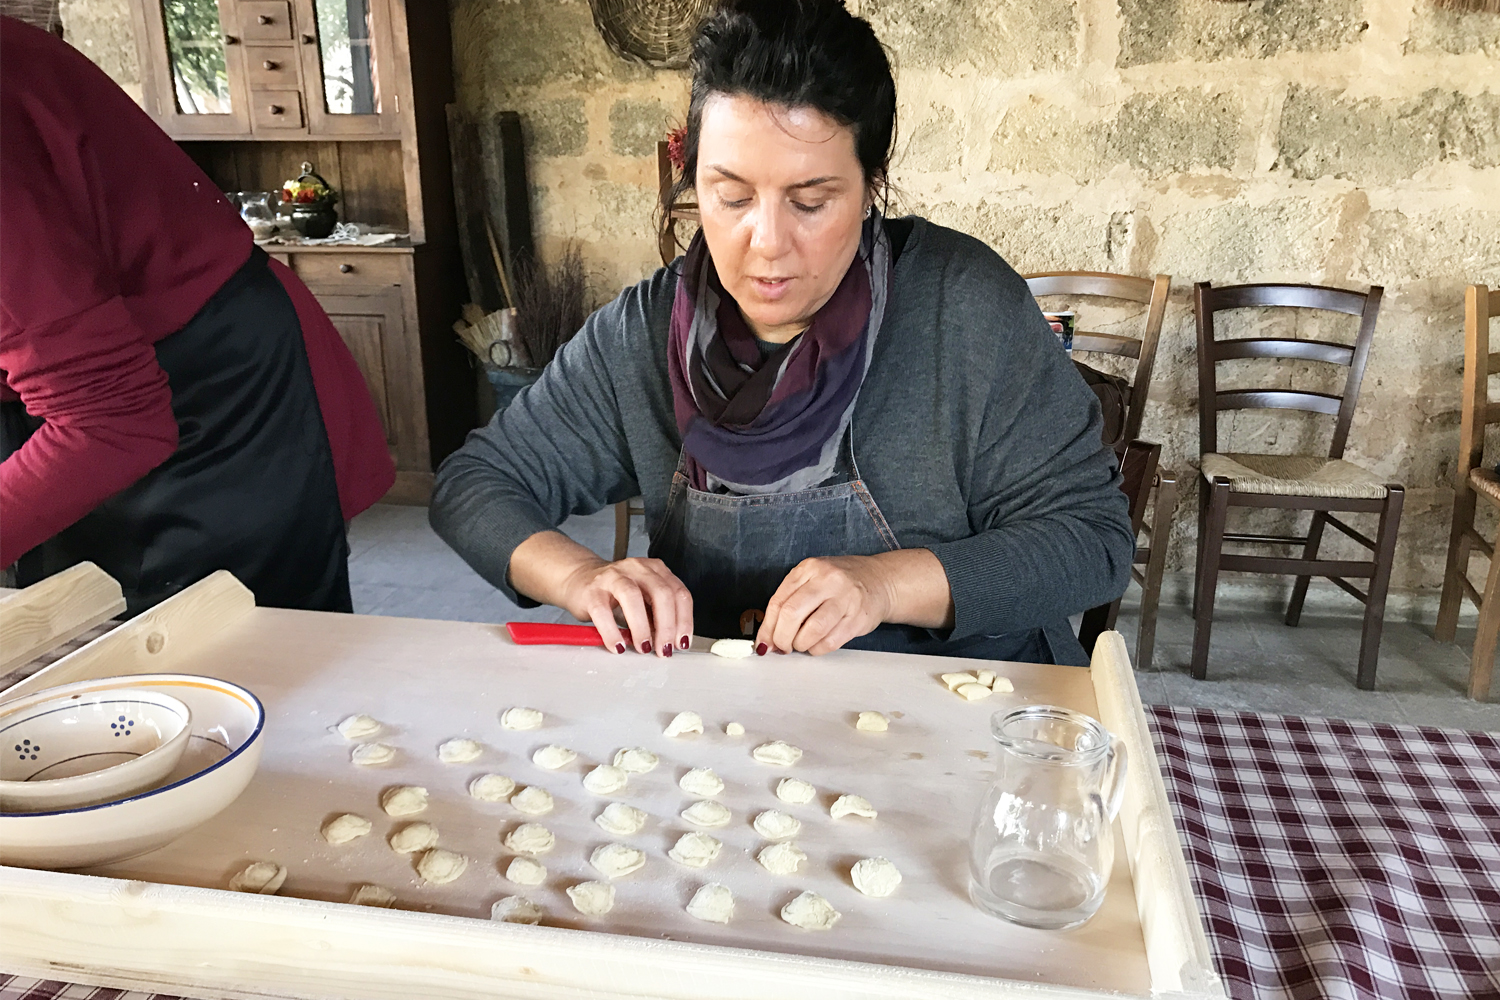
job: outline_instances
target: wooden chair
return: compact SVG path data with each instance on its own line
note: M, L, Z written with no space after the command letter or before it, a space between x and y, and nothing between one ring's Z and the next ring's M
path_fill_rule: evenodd
M1369 353L1383 289L1376 285L1366 293L1300 284L1248 284L1215 288L1207 281L1193 286L1198 337L1201 473L1206 485L1201 489L1192 674L1199 679L1206 677L1216 586L1221 570L1297 576L1285 621L1297 626L1311 576L1323 576L1366 604L1357 678L1360 689L1373 689L1387 592L1404 494L1401 484L1382 482L1362 468L1342 459ZM1221 410L1288 407L1337 417L1328 456L1219 453L1216 417ZM1256 307L1289 307L1327 310L1361 317L1359 331L1353 347L1332 342L1269 337L1217 340L1213 320L1219 311ZM1284 358L1343 365L1349 369L1341 395L1287 389L1217 389L1216 366L1226 360ZM1307 536L1278 536L1225 531L1229 507L1255 507L1313 511ZM1324 560L1317 558L1324 525L1333 527L1373 551L1372 561ZM1300 559L1222 553L1224 543L1304 547ZM1378 532L1373 540L1333 516L1333 512L1379 513ZM1368 578L1368 589L1363 593L1346 580Z
M1500 627L1500 559L1495 558L1494 545L1486 540L1475 527L1476 501L1480 497L1500 510L1500 476L1483 462L1485 430L1489 424L1500 422L1500 404L1489 401L1488 382L1490 375L1500 373L1500 354L1490 353L1490 321L1500 315L1500 290L1491 291L1482 285L1470 285L1465 296L1465 358L1461 437L1450 539L1443 591L1434 636L1440 642L1453 642L1463 597L1466 593L1479 610L1478 627L1472 653L1469 687L1469 697L1482 701L1489 697L1497 637ZM1469 558L1475 548L1491 560L1483 594L1468 579Z
M1148 304L1145 325L1140 339L1114 334L1075 332L1073 352L1100 353L1136 359L1129 397L1123 441L1136 443L1144 415L1171 279L1169 275L1158 275L1153 279L1108 273L1067 271L1035 273L1024 277L1033 296L1061 295L1119 299ZM1144 506L1147 494L1154 492L1154 510L1148 526L1142 518L1133 517L1138 537L1144 532L1146 545L1137 545L1131 576L1142 588L1136 655L1137 669L1149 669L1152 660L1158 607L1170 529L1177 502L1177 480L1174 473L1158 468L1154 459L1150 488L1140 497ZM1113 629L1120 601L1109 604L1104 627ZM1085 627L1096 625L1086 618Z
M1138 440L1128 442L1123 451L1120 464L1122 475L1121 490L1127 495L1133 535L1138 536L1143 527L1148 498L1157 476L1161 445ZM1112 602L1085 611L1079 630L1079 641L1091 656L1099 634L1114 628L1121 600L1117 598Z

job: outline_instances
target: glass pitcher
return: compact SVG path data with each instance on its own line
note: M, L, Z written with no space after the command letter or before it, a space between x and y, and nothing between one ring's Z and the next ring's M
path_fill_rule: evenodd
M1115 856L1112 825L1120 806L1126 768L1125 748L1093 718L1064 708L1040 705L992 716L991 732L1001 749L994 779L977 813L970 841L970 897L982 911L1025 926L1047 929L1076 927L1091 918L1101 906Z
M256 241L268 239L276 232L277 226L275 214L270 204L271 192L239 192L240 215L252 232Z

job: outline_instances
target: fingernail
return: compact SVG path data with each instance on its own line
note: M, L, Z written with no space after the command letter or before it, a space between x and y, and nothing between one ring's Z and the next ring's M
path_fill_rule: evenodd
M644 653L649 654L652 650L652 643L648 640L642 644L641 650L643 654Z
M690 636L686 635L683 635L680 640L680 645L681 649L686 650L690 648Z
M622 643L617 643L615 647L616 654L623 654L626 650L626 646Z
M768 649L767 643L761 643L756 646L756 656L764 656Z
M663 648L663 655L667 657L671 657L674 652L674 648L670 643Z

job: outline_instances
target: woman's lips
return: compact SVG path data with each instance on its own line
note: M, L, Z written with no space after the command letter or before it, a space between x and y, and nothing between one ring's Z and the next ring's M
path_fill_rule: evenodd
M775 300L781 298L786 292L790 284L791 278L766 279L758 278L751 278L752 285L760 297L767 300Z

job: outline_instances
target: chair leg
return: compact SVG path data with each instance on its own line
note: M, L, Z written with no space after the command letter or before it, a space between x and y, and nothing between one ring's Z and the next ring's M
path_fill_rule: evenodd
M628 553L630 520L628 500L615 504L615 538L613 554L613 559L617 562L624 559Z
M1285 620L1286 625L1293 627L1298 626L1306 594L1311 578L1310 576L1297 576ZM1327 514L1319 510L1313 514L1307 542L1304 549L1303 558L1309 560L1316 559Z
M1455 492L1453 513L1443 588L1434 634L1435 641L1448 643L1453 641L1464 595L1462 581L1467 575L1470 544L1466 531L1474 524L1476 494L1464 483Z
M1191 663L1191 674L1198 679L1205 679L1211 636L1212 620L1230 489L1229 480L1223 477L1216 477L1209 488L1205 533L1199 537L1199 570L1196 585L1197 605Z
M1169 538L1177 500L1177 488L1175 479L1164 476L1158 486L1151 528L1151 548L1142 589L1136 656L1136 670L1150 669L1153 654L1159 601Z
M1199 502L1195 576L1195 585L1192 596L1191 611L1193 619L1197 618L1199 608L1197 582L1202 577L1204 555L1205 551L1204 542L1207 531L1207 520L1210 494L1211 490L1208 484L1200 482L1198 498Z
M1495 651L1500 631L1500 558L1492 558L1490 564L1486 586L1479 609L1478 627L1471 658L1471 667L1469 683L1469 696L1476 701L1488 701L1494 667Z
M1404 498L1404 488L1396 484L1387 484L1387 499L1380 516L1374 557L1374 572L1369 583L1357 674L1357 686L1364 690L1373 690L1378 662L1385 607Z

